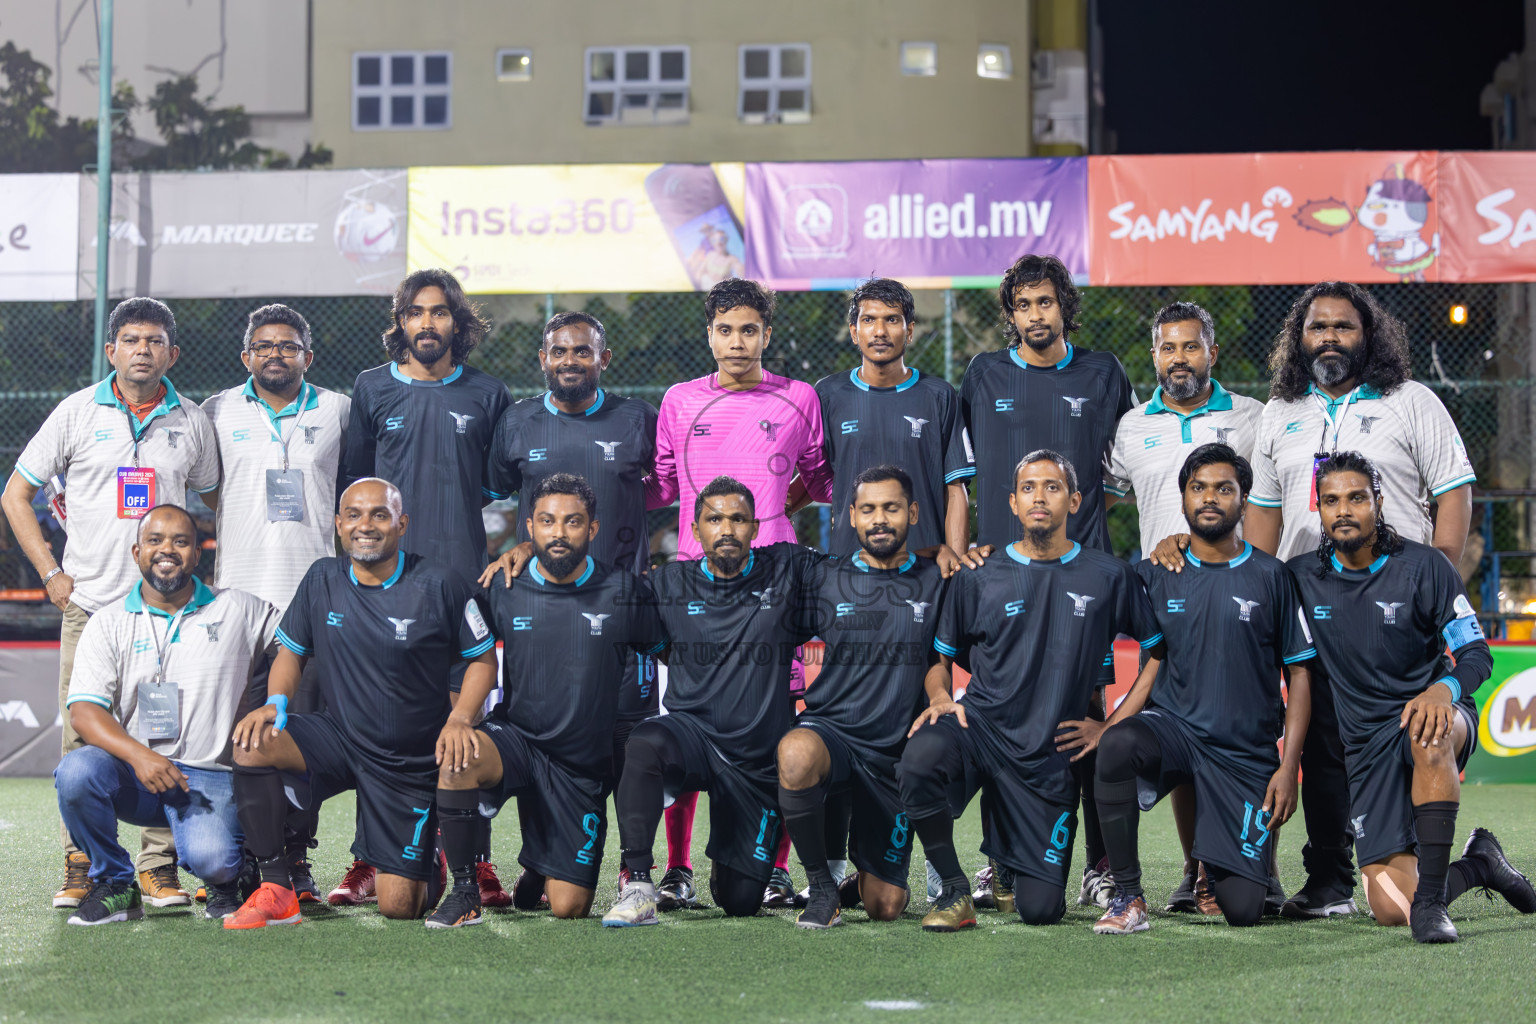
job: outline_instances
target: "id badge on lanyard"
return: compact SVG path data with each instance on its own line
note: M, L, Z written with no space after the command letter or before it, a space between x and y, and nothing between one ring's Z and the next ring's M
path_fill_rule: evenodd
M152 468L139 466L138 448L141 432L135 428L132 412L128 413L130 435L133 445L133 467L117 467L118 496L117 507L117 519L141 520L157 503L156 470Z
M181 726L179 711L179 685L165 680L165 666L171 644L175 641L183 615L186 610L184 606L170 620L167 627L166 641L162 644L155 629L152 615L148 622L152 638L156 646L157 667L154 679L138 686L137 699L141 736L147 741L171 742L179 739Z
M274 441L281 446L283 462L281 470L266 469L266 506L268 522L303 522L304 516L303 470L289 467L288 444L299 431L299 421L303 414L302 408L296 414L287 439L284 439L280 426L272 417L268 416L268 424ZM305 392L301 389L298 401L302 403Z
M1319 508L1317 481L1319 468L1323 462L1337 452L1339 433L1350 405L1354 402L1359 390L1358 385L1342 400L1343 404L1334 415L1330 416L1326 401L1319 397L1319 402L1323 405L1324 423L1322 441L1327 443L1329 426L1333 428L1331 450L1315 452L1313 458L1309 502L1309 511L1318 512Z

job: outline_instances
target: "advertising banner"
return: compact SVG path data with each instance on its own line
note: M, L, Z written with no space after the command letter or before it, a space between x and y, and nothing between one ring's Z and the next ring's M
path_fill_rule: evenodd
M441 266L455 273L468 292L481 294L590 291L599 292L706 290L719 280L745 275L739 165L637 164L485 167L423 167L410 169L410 225L408 254L410 269Z
M78 236L81 176L74 174L7 174L0 190L0 301L43 301L74 300L77 294Z
M0 647L0 777L41 777L51 775L59 760L62 729L58 706L59 647L57 643L2 643Z
M1536 645L1504 644L1491 644L1494 666L1492 676L1473 694L1479 710L1479 748L1467 766L1464 779L1469 783L1536 782Z
M1091 157L1089 161L1090 279L1100 285L1199 285L1300 284L1332 279L1366 282L1441 281L1441 213L1437 193L1437 154L1433 152L1325 153Z
M785 290L846 289L871 276L895 277L916 288L995 286L1008 266L1026 252L1058 255L1082 283L1087 283L1087 163L1081 158L1046 159L886 161L871 162L747 164L747 274Z
M1536 159L1529 153L1491 152L1487 153L1442 153L1439 168L1440 193L1442 198L1441 221L1445 235L1443 281L1536 281L1536 230Z
M209 172L113 175L109 296L151 295L182 298L388 294L405 274L405 170ZM93 215L79 225L80 298L94 297L96 227ZM80 209L95 210L95 180L82 177Z

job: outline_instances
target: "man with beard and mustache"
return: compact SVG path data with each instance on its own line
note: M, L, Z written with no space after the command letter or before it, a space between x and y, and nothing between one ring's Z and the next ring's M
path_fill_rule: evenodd
M408 275L394 292L391 327L382 337L389 364L364 371L356 377L342 473L347 481L376 475L397 485L414 526L402 541L405 551L418 553L440 568L452 568L471 581L478 579L488 560L481 508L492 500L505 497L490 485L491 442L497 422L510 404L510 395L500 380L465 363L490 329L453 275L442 269L423 269ZM332 903L346 905L372 900L373 869L358 861L328 898ZM505 906L510 900L490 861L489 824L483 833L481 878L488 904Z
M615 799L624 863L631 873L618 901L603 919L604 926L623 927L657 924L657 888L651 877L655 836L666 802L686 793L710 792L709 857L714 861L710 884L714 902L729 916L753 916L764 902L766 884L772 872L782 824L777 802L776 745L794 723L794 698L788 687L796 648L815 633L811 585L814 568L825 556L797 544L781 543L752 548L759 526L753 492L731 477L717 477L692 498L694 543L705 553L703 559L677 561L653 570L649 576L669 645L666 713L634 727Z
M1346 282L1324 282L1308 288L1291 307L1271 353L1271 396L1261 418L1253 459L1254 479L1243 534L1256 548L1286 560L1315 549L1320 524L1314 475L1316 464L1342 447L1360 451L1380 469L1382 490L1404 523L1404 536L1439 549L1455 567L1459 562L1469 530L1473 470L1457 428L1440 400L1425 386L1412 380L1405 328L1364 289ZM1302 852L1308 880L1285 904L1282 913L1291 918L1317 918L1355 912L1349 804L1343 749L1328 680L1320 677L1313 687L1312 721L1302 763L1302 803L1308 841ZM1162 541L1152 558L1178 569L1181 536ZM1432 522L1428 505L1432 498L1439 506Z
M933 643L946 674L954 662L968 663L973 674L962 703L941 697L914 721L898 769L903 806L941 882L941 891L921 924L926 931L951 932L976 925L973 899L953 841L953 821L980 789L989 824L982 851L1012 877L1015 908L1025 924L1051 924L1063 918L1079 796L1079 775L1059 745L1058 730L1083 723L1117 634L1126 633L1155 654L1162 639L1140 579L1125 561L1070 540L1067 523L1082 501L1074 468L1059 452L1029 452L1016 467L1010 503L1024 536L977 570L953 576Z
M305 574L275 634L282 647L270 672L267 703L240 720L234 728L235 794L247 849L257 860L262 884L224 925L226 929L251 929L303 921L284 849L284 825L288 806L312 807L348 789L356 792L357 833L353 856L377 868L375 899L387 918L416 919L436 901L429 885L437 858L434 801L440 766L466 765L481 742L473 727L495 682L497 653L472 583L455 570L400 547L409 525L399 491L387 481L366 477L343 492L334 522L348 557L320 559ZM327 710L312 714L287 714L309 658L315 658L327 690ZM458 662L468 662L456 699L450 683Z
M1076 348L1068 339L1079 329L1080 295L1067 268L1056 256L1024 255L1007 270L998 289L1006 348L977 355L967 367L960 391L960 418L976 460L975 493L978 543L1000 548L1021 538L1019 520L1009 513L1015 478L1014 468L1025 453L1042 449L1059 452L1076 468L1081 485L1080 503L1067 521L1067 536L1090 550L1111 551L1105 512L1105 467L1120 419L1137 403L1135 394L1122 365L1112 353ZM1093 812L1091 758L1081 763L1085 845L1088 857L1078 894L1078 903L1106 905L1112 889ZM1006 908L1006 879L978 876L976 895L982 906L992 906L1000 895ZM1100 673L1100 687L1114 683L1112 663Z
M21 549L41 579L49 600L61 610L59 706L67 699L76 647L89 616L123 598L141 579L130 553L139 519L155 504L184 505L187 491L208 492L219 484L218 448L206 416L196 404L184 401L166 376L180 355L173 311L154 298L135 297L116 305L109 318L105 353L114 371L104 380L62 400L23 449L0 501ZM188 905L192 897L180 887L169 831L157 828L144 830L138 868L145 900L154 906ZM57 486L67 477L67 491L56 494L58 512L69 535L62 566L55 559L30 505L40 488ZM89 862L61 827L65 858L65 882L52 898L54 907L76 907L90 888ZM68 753L82 742L67 719L63 723L61 753Z
M823 563L814 582L819 634L825 642L825 656L814 686L807 688L804 711L778 745L779 806L809 880L808 904L795 923L803 929L823 929L841 924L839 883L828 864L828 839L844 844L857 869L857 895L872 920L891 921L899 917L909 901L910 822L902 806L895 772L913 716L926 704L949 700L949 673L942 668L932 643L947 585L937 562L908 550L910 532L921 516L910 476L895 466L883 465L864 470L854 481L848 514L861 546L852 556ZM845 836L829 836L828 799L833 793L852 802L852 815L833 819Z
M1491 654L1458 572L1434 548L1402 538L1383 518L1386 489L1372 462L1360 452L1340 451L1323 458L1315 474L1323 542L1289 561L1316 639L1318 673L1330 685L1346 756L1352 836L1371 912L1379 925L1409 926L1415 942L1448 943L1459 940L1447 906L1467 890L1482 887L1499 893L1522 914L1536 913L1536 890L1507 860L1495 836L1484 828L1474 828L1457 862L1450 861L1460 797L1459 775L1475 747L1479 717L1472 693L1491 676Z
M66 755L54 773L61 816L89 859L91 888L68 923L95 925L143 918L142 899L129 856L118 842L118 822L170 828L181 864L202 879L209 893L203 917L216 920L236 911L241 901L241 834L232 791L230 731L238 716L254 669L263 662L278 621L278 611L264 599L238 590L207 587L191 574L200 556L196 524L178 505L159 505L141 519L132 554L143 579L122 599L101 608L86 624L78 648L65 712L84 744Z
M234 587L259 596L284 611L311 563L335 554L334 513L351 398L306 382L305 375L314 358L309 324L296 310L276 303L251 311L240 358L251 375L244 385L215 394L201 405L217 435L223 475L220 487L203 498L216 511L218 543L215 580L219 587ZM309 814L294 813L287 844L295 890L305 902L321 898L311 874L307 853L314 840L315 823ZM295 711L321 710L321 680L310 678L300 692L303 702ZM269 660L253 681L254 700L264 702Z
M492 632L504 642L502 677L505 699L478 729L482 741L466 766L444 764L438 778L437 805L445 852L455 882L452 890L426 923L429 928L455 928L482 921L481 896L475 880L476 832L482 804L497 807L516 797L523 845L518 859L547 892L551 912L558 918L585 918L590 912L599 876L607 828L606 805L614 736L626 672L638 653L649 655L662 650L664 633L648 588L628 568L612 568L589 553L600 533L598 496L584 479L561 472L543 478L527 492L527 529L537 556L517 578L490 583L488 599Z
M1272 832L1295 812L1299 761L1310 713L1309 661L1316 655L1291 574L1282 562L1244 542L1237 532L1253 477L1249 463L1231 447L1214 442L1195 449L1177 472L1184 514L1192 536L1186 572L1176 574L1144 560L1137 567L1164 639L1163 650L1151 657L1155 676L1144 673L1105 726L1091 722L1072 723L1059 748L1084 752L1098 744L1096 795L1117 894L1093 929L1099 934L1129 934L1149 928L1137 842L1140 813L1176 787L1192 783L1196 795L1191 854L1205 865L1215 902L1231 926L1254 926L1264 912L1275 842ZM1281 699L1281 673L1288 675L1287 702ZM1284 759L1275 749L1283 733Z

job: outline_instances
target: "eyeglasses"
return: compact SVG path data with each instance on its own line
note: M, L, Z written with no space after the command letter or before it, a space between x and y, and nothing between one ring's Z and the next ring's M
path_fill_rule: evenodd
M282 343L260 342L252 345L249 350L253 355L259 358L267 358L275 353L286 359L296 358L304 349L300 344L291 341Z

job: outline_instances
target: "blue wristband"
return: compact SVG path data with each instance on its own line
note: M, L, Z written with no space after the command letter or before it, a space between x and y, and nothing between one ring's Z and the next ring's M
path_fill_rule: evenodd
M287 711L288 697L284 695L275 695L269 697L265 704L276 707L276 716L273 723L273 729L280 732L285 729L288 717Z
M1462 693L1460 684L1454 677L1449 675L1436 681L1448 687L1452 693L1452 703L1454 704L1460 700Z

